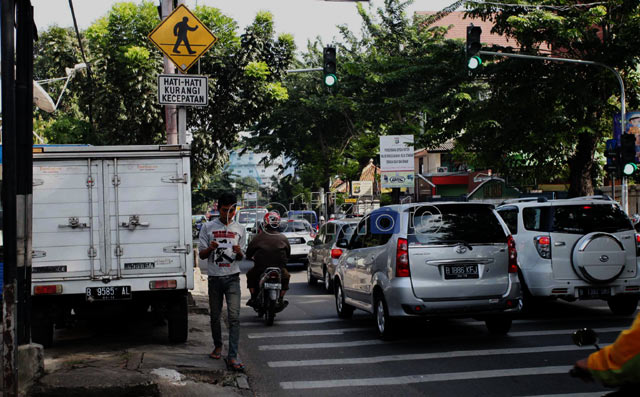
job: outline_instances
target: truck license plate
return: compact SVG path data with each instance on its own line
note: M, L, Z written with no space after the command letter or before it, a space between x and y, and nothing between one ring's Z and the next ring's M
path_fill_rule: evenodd
M479 278L478 271L478 264L471 264L469 265L444 265L444 273L445 279L458 279Z
M90 287L86 288L86 299L91 301L96 300L126 300L131 299L132 295L130 286L106 286L102 287Z

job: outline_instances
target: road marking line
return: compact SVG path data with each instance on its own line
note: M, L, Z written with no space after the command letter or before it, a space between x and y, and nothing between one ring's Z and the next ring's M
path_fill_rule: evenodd
M576 329L563 329L561 330L550 330L530 331L508 332L507 336L517 337L526 336L541 336L550 335L567 334L572 334ZM612 332L619 332L629 327L612 327L610 328L603 328L595 329L595 331L599 333Z
M502 377L537 375L566 374L569 370L571 366L553 366L551 367L540 367L494 370L431 374L378 378L339 379L320 381L308 381L280 382L280 386L284 389L307 389L345 387L379 386L390 385L403 385L413 383L421 383L445 381L479 379Z
M300 302L294 302L297 304L303 304L320 303L325 303L325 300L321 300L315 299L317 300L311 300Z
M390 342L385 342L381 340L361 340L363 341L340 342L319 343L303 344L275 345L262 345L257 348L264 351L267 350L271 351L278 350L287 350L310 349L322 349L333 348L350 347L385 344L387 344Z
M559 394L546 395L526 396L521 396L524 397L598 397L603 396L603 393L607 393L607 391L599 391L601 392L585 393L581 393Z
M281 321L279 320L276 322L280 325L294 325L315 324L335 322L344 322L345 320L337 318L320 318L322 319L298 320L285 320ZM259 323L242 323L242 326L260 326L265 325L261 322Z
M451 351L447 352L407 354L368 357L333 359L298 360L284 361L274 361L268 362L268 367L295 367L312 366L335 365L347 365L370 364L385 362L439 359L466 357L523 354L550 352L557 352L579 350L580 347L573 345L563 345L559 346L553 346L518 348L492 349Z
M320 330L298 331L272 332L251 334L247 334L249 339L271 338L282 337L289 337L312 336L335 335L340 335L346 332L352 332L371 331L371 326L366 328L348 328L342 329Z

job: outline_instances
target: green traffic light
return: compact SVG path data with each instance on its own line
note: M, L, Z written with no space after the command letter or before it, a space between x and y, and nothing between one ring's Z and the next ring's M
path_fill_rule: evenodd
M337 82L337 77L333 74L328 74L324 76L324 84L329 87L330 87L334 86Z
M623 170L623 174L627 176L633 175L638 168L636 164L634 163L628 163L624 165Z
M482 59L478 56L474 56L468 59L468 68L471 69L475 69L481 65L482 63Z

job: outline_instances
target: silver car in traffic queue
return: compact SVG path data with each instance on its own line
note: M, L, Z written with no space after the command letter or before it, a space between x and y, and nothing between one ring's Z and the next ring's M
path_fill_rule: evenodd
M347 252L340 258L334 277L334 287L337 313L340 318L349 318L356 307L374 314L378 333L384 339L392 338L399 319L425 317L471 317L483 319L490 333L505 334L510 330L512 314L518 312L522 306L520 286L517 275L517 254L514 241L506 226L491 204L446 202L442 203L416 203L383 207L372 212L360 221L351 239L338 241L337 246L346 248Z
M307 242L311 247L308 256L307 279L308 285L315 285L318 280L322 280L325 291L332 292L332 282L339 259L347 249L336 247L337 241L344 239L348 240L361 218L357 218L346 218L339 220L332 220L321 226L318 233L313 241Z

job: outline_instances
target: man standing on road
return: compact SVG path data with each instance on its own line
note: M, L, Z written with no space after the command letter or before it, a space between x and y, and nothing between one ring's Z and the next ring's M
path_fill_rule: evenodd
M227 358L227 365L235 370L243 370L244 366L238 358L239 324L241 291L240 286L240 268L238 263L243 257L242 247L246 237L246 229L233 220L236 209L236 197L229 193L223 193L218 200L219 217L205 224L201 229L199 237L199 258L207 261L208 284L211 330L214 344L214 348L209 357L213 359L220 359L222 351L221 316L223 298L226 299L228 313L229 335L229 348Z

